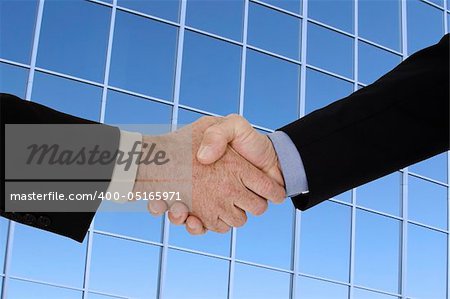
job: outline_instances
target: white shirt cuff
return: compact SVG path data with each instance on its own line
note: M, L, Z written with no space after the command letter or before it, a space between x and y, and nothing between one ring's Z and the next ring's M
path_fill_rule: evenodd
M133 190L136 177L137 173L138 165L137 163L132 163L127 167L127 163L118 164L116 161L110 183L107 190L111 194L111 198L118 198L113 196L116 193L120 194L119 198L124 200L117 200L120 201L124 201L129 198L128 194ZM141 151L142 139L142 135L139 133L125 131L121 130L120 133L119 151L123 152L125 157L126 157L128 153L132 151L134 146L136 151ZM117 158L121 157L117 154Z

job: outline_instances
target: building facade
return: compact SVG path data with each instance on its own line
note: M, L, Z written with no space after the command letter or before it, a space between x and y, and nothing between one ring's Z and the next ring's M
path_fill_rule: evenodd
M224 115L238 113L244 116L261 132L268 132L345 96L371 83L417 50L437 42L449 30L450 12L449 0L286 0L140 0L0 0L0 90L77 116L110 124L187 124L204 115ZM164 217L154 218L146 213L98 213L83 244L0 218L0 299L34 298L59 299L157 298L172 299L204 298L261 299L383 299L406 298L439 299L449 298L449 161L446 153L432 158L340 195L305 212L296 211L288 199L282 205L270 205L268 212L259 218L250 217L247 225L223 235L211 233L192 238L182 228L171 225Z

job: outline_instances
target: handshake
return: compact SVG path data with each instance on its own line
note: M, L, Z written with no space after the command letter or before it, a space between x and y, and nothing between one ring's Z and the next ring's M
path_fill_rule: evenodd
M157 216L161 215L168 210L168 217L173 224L180 225L185 224L187 232L196 235L203 234L208 230L223 233L229 231L231 227L238 227L244 225L247 220L246 212L259 216L265 212L268 206L268 200L280 204L285 198L284 182L277 155L271 142L268 137L256 131L243 117L236 115L230 115L223 118L206 116L189 125L169 134L160 136L143 136L143 144L152 144L156 140L158 144L166 144L171 148L192 143L192 152L182 154L180 149L176 155L169 155L171 165L152 168L139 164L136 179L133 190L135 193L159 190L164 191L165 186L164 179L157 181L148 178L155 177L155 170L159 178L163 177L170 181L177 173L184 172L178 168L180 160L192 162L189 172L189 190L181 193L180 200L174 201L152 200L148 202L148 209L152 215ZM142 151L143 156L149 149L144 147Z

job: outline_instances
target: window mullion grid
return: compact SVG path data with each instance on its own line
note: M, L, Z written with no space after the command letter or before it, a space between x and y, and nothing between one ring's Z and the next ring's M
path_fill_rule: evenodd
M301 22L300 51L300 72L299 85L298 116L302 118L305 114L306 94L306 79L307 43L308 15L308 0L302 0ZM299 290L298 281L300 274L299 265L301 238L301 211L295 208L294 207L293 240L293 250L292 265L293 273L290 293L291 299L295 299Z
M178 115L181 84L181 76L183 52L185 31L187 0L180 0L180 21L178 34L177 47L176 62L175 73L174 94L172 115L171 124L171 129L172 131L176 130L178 122ZM167 263L169 247L169 237L170 223L167 212L164 214L163 227L163 232L162 241L163 245L161 251L160 265L158 283L157 298L160 299L164 298L165 284L167 268Z
M39 0L37 10L36 21L34 31L33 41L29 73L26 87L26 91L25 100L31 100L31 96L34 78L39 40L42 22L43 13L44 5L44 0ZM7 298L8 290L9 283L10 267L12 259L13 245L15 226L15 222L10 220L8 222L8 231L6 245L6 254L4 264L4 275L3 280L2 291L0 295L0 298L5 299Z
M350 286L348 294L348 299L354 299L354 277L355 265L356 223L356 188L351 189L351 226L350 247L349 280ZM359 71L359 11L358 0L354 1L354 31L353 68L353 74L354 78L353 87L353 91L358 91Z
M401 296L402 299L406 299L407 275L407 258L408 224L408 177L409 173L407 167L402 170L401 194L402 198L402 224L401 229L400 272L399 270L400 278L400 283L399 287ZM407 0L401 0L401 39L403 60L405 60L408 56L407 29Z
M243 116L244 112L245 83L246 74L247 54L248 27L249 7L249 0L244 0L243 27L242 35L241 56L240 83L240 88L238 114ZM227 297L228 299L232 299L234 296L234 280L235 274L236 254L237 230L234 226L231 231L230 254L230 259L228 280Z

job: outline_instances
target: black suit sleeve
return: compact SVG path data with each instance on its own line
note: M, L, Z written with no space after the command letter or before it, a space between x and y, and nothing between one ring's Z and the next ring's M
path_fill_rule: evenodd
M310 193L294 197L293 202L298 209L305 210L338 194L445 151L449 149L449 35L447 34L439 43L415 53L391 71L372 84L346 97L279 129L288 134L296 146L303 160Z
M97 199L94 202L90 203L89 212L24 212L5 211L5 186L8 182L5 182L5 124L92 124L96 129L84 136L82 136L80 140L92 143L97 142L112 152L116 152L119 146L120 136L120 132L118 128L100 124L87 120L62 113L36 103L22 100L12 95L4 94L0 94L0 113L1 129L0 144L1 178L2 190L4 190L0 196L0 215L15 221L56 233L73 239L82 243L90 224L101 201ZM95 168L96 176L106 178L105 180L100 180L85 186L81 184L77 191L81 193L90 193L96 191L104 191L108 188L114 167L114 163L110 163L100 168ZM92 176L92 168L87 167L78 171L81 178Z

